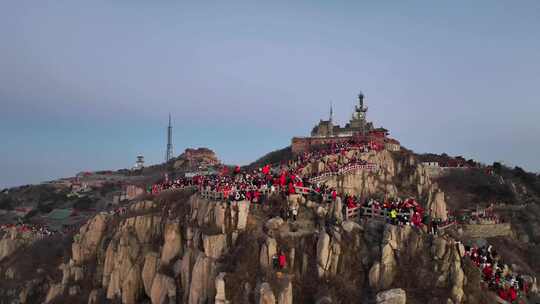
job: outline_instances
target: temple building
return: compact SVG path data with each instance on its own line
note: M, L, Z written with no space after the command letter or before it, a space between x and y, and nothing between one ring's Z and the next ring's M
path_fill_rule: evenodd
M388 130L381 128L374 128L373 123L369 122L366 117L368 107L364 105L365 94L360 93L358 96L358 103L355 107L354 111L350 120L342 128L339 124L334 124L333 117L333 109L331 105L330 110L329 120L320 120L318 124L313 127L310 137L294 137L292 140L292 149L294 153L299 153L307 150L312 146L321 145L333 142L347 141L353 139L359 141L363 141L381 149L385 148L391 151L399 151L401 147L398 141L394 139L388 138Z
M329 120L320 120L319 124L314 127L311 133L311 137L350 137L356 135L366 135L374 129L372 123L366 121L366 115L368 108L364 104L364 99L365 97L361 92L358 96L359 105L355 105L355 110L350 121L343 127L333 124L333 111L331 106L330 111L330 115Z

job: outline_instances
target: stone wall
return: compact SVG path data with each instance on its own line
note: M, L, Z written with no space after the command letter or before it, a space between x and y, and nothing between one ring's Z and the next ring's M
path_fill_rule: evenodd
M291 144L293 154L298 154L303 152L307 150L312 146L321 145L329 143L342 142L350 140L353 137L326 137L322 138L302 137L293 137Z
M351 140L355 136L335 136L333 137L293 137L291 141L291 145L293 154L298 154L303 152L307 150L312 146L316 146L330 143L334 143L347 141ZM391 140L387 138L380 138L372 136L366 136L364 139L368 141L370 140L385 143L385 148L390 151L399 151L401 147L399 143L395 140Z
M513 234L510 223L503 223L501 224L467 224L463 225L463 230L464 236L471 238L488 238L502 236L511 237Z

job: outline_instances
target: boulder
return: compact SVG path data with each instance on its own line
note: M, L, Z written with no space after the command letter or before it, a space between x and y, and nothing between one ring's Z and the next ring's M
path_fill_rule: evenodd
M320 298L316 301L316 304L332 304L333 302L331 297L327 296L324 296Z
M319 205L316 209L316 213L319 218L323 218L326 217L326 216L328 212L327 208L324 207Z
M110 242L105 255L104 270L103 269L102 285L107 288L106 298L111 300L122 296L122 290L124 287L128 288L132 285L136 286L137 291L127 297L138 298L139 289L143 289L143 284L141 276L141 269L139 263L143 260L141 256L143 249L132 229L127 229L118 231L114 239Z
M265 227L269 230L278 230L284 223L283 219L280 217L275 217L270 219L265 223Z
M330 268L330 236L326 232L322 232L319 236L317 244L317 265L318 273L319 277L323 277L328 269Z
M82 280L83 280L84 276L83 268L81 267L80 267L75 266L71 267L71 274L74 282L78 282Z
M0 241L0 261L14 253L22 244L20 241L9 238L5 238L1 240Z
M201 227L207 223L208 223L209 219L210 210L215 203L216 202L210 202L209 200L205 199L198 195L192 195L187 203L190 205L190 215L191 221L196 222L197 226Z
M287 196L287 200L288 206L292 207L293 206L297 207L301 204L303 204L305 203L305 199L303 195L299 194L290 194Z
M65 290L64 285L60 284L53 284L55 285L51 285L46 296L45 302L43 303L49 303L55 299L57 297L63 294Z
M226 229L227 208L227 204L223 202L220 202L214 205L214 224L220 232L224 234L227 232Z
M10 280L14 280L17 276L18 278L18 273L15 267L13 266L9 266L5 271L5 277Z
M146 200L147 201L142 201L131 204L129 208L131 212L132 211L138 211L149 210L154 208L158 206L157 205L154 201Z
M371 287L375 289L379 289L380 275L380 264L381 263L377 262L373 264L373 265L370 269L368 276L369 282L370 287Z
M462 303L464 297L464 293L463 289L456 286L453 286L451 292L451 296L453 303Z
M318 206L318 204L312 201L308 200L306 203L306 207L310 209L314 209L315 210Z
M226 273L222 272L216 277L215 285L216 283L216 289L215 304L226 304L230 302L226 299L225 288L225 279Z
M180 227L178 221L169 222L165 225L164 234L164 243L161 255L161 263L164 265L168 265L171 260L177 257L182 255L182 240L181 236Z
M226 252L227 248L227 236L224 234L220 234L216 235L203 235L203 243L204 251L207 256L211 258L218 259L222 254Z
M95 256L99 243L100 243L105 231L108 219L108 216L103 214L98 214L79 229L79 237L76 238L72 245L72 254L74 262L79 265Z
M432 218L438 218L446 221L448 217L447 210L447 205L445 199L445 194L439 188L433 187L431 193L430 191L427 207Z
M247 225L247 221L249 213L250 203L250 202L245 200L243 201L233 202L232 204L233 206L233 210L237 210L237 216L236 214L237 222L236 229L239 230L243 230L245 229Z
M338 242L334 241L325 231L319 235L319 238L317 244L317 266L319 278L329 274L336 275L339 258L341 252L341 248ZM338 235L340 234L334 233Z
M159 266L159 255L155 252L151 252L145 255L144 264L141 275L144 289L147 295L150 296L151 292L152 286L156 272Z
M151 290L151 294L150 299L151 297L152 304L164 304L169 302L171 298L176 298L176 287L174 281L172 278L158 272L154 278Z
M148 244L152 240L162 235L162 217L155 215L144 215L128 219L125 224L124 229L130 226L134 227L138 240L143 244Z
M70 274L71 274L70 269L68 264L64 263L63 263L58 267L62 272L62 281L61 281L63 285L67 285L69 282L71 277Z
M190 284L192 280L192 273L194 265L199 254L191 249L187 249L181 261L180 270L180 277L181 287L183 291L183 303L187 303L189 296Z
M93 289L90 293L88 297L88 304L98 304L103 302L103 295L104 297L103 290L101 289Z
M433 257L438 260L442 259L446 253L447 243L445 239L441 237L437 237L433 240L432 253Z
M203 254L199 254L193 268L189 291L189 295L188 304L195 304L204 303L210 299L215 299L215 266L211 259Z
M105 252L105 258L103 270L102 286L105 287L109 285L110 277L115 266L115 242L114 240L109 243Z
M69 297L70 296L75 296L80 293L81 290L79 286L75 285L74 286L70 286L68 290ZM132 301L131 303L133 303Z
M117 297L121 295L121 278L120 271L119 269L115 269L111 274L107 289L106 296L107 299L112 300Z
M281 290L278 296L278 304L293 304L293 289L292 284L290 280L288 280L288 283L283 290Z
M343 206L342 202L341 197L337 197L336 200L333 201L331 205L332 217L335 220L339 223L343 222Z
M464 296L464 292L463 288L465 283L465 277L464 272L461 266L461 262L458 250L453 250L454 258L450 267L450 278L452 286L451 295L452 300L456 303L462 303Z
M376 303L379 304L406 304L406 294L405 290L401 289L392 289L382 292L378 293L376 296Z
M266 270L271 269L272 269L272 257L277 254L277 243L275 239L270 237L267 237L265 241L261 246L259 259L261 268Z
M464 257L466 253L465 251L465 247L464 247L463 243L459 242L458 245L458 251L461 257Z
M28 286L28 285L24 287L19 294L19 302L23 304L27 303L28 299L32 294L33 292L33 288L30 288L35 286Z
M260 285L259 292L259 304L275 304L276 300L273 292L269 284L265 282Z
M349 220L342 222L342 226L343 230L349 233L353 232L355 230L362 230L362 226L355 222L350 220Z
M381 257L380 276L380 285L379 283L380 288L385 289L389 287L393 282L395 278L397 270L397 263L395 259L394 252L390 245L387 244L383 246Z

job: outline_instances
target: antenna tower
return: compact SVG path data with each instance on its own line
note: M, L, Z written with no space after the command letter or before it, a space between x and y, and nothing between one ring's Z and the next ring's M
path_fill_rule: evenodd
M169 124L167 130L167 148L166 153L165 162L169 162L173 157L172 135L172 131L171 116L169 112Z

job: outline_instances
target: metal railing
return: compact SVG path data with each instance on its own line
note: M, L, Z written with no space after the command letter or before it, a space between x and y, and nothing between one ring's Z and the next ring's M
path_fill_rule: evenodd
M457 221L453 221L449 222L444 225L438 227L439 230L443 230L451 227L455 225L457 225Z
M299 187L295 186L294 189L295 187L295 193L298 194L308 194L314 191L313 190L313 189L309 187Z
M390 210L383 209L379 208L374 208L374 206L369 207L363 206L365 207L357 206L349 209L347 206L346 213L346 219L349 220L355 219L359 219L361 214L363 217L367 217L386 220L390 219ZM451 221L449 222L437 227L440 231L451 227L458 224L456 221ZM409 222L412 218L414 211L408 212L401 212L397 213L397 217L403 217L408 216ZM361 209L364 212L360 213Z
M226 197L224 197L224 193L220 191L204 190L200 190L199 192L202 197L206 199L217 200L222 200Z
M217 200L225 200L229 197L225 197L225 193L223 191L205 190L199 188L198 192L202 197L206 199ZM259 191L261 195L268 196L272 195L273 194L277 194L281 192L281 190L279 187L275 187L273 192L271 188L261 189L256 190ZM301 194L307 194L306 189L309 189L311 192L311 188L299 187L295 187L296 191L296 193ZM238 192L233 191L229 191L229 194L235 194Z
M378 170L378 165L376 164L353 164L355 165L350 165L339 169L338 171L332 172L326 172L322 174L315 177L310 178L309 181L312 183L320 182L321 181L328 177L342 175L355 170L363 170L374 171Z
M346 213L346 219L348 220L358 218L360 217L360 211L364 211L361 214L362 216L374 218L390 219L390 212L392 211L386 209L376 208L373 206L369 207L363 206L357 206L349 209L347 206ZM398 217L408 216L410 220L411 217L412 219L413 211L408 212L401 212L397 213Z

